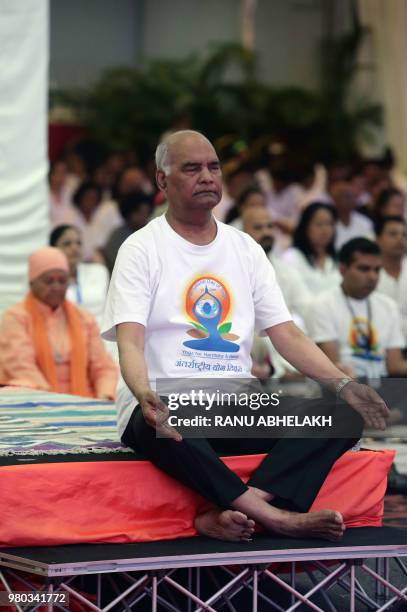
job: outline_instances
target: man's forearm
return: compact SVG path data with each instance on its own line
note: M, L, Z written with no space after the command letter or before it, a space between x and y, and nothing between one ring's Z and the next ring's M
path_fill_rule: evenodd
M291 322L287 322L270 328L266 331L277 351L291 364L298 370L305 375L321 382L327 382L336 380L344 377L344 373L336 367L320 348Z
M148 378L147 368L144 357L143 351L130 342L119 346L119 355L121 372L124 380L135 397L139 400L142 394L151 389Z

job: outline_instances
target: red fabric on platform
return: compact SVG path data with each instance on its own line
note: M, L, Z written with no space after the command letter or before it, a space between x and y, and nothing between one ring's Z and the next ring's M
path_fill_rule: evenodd
M202 498L160 471L147 461L109 461L105 462L73 462L7 466L1 467L0 490L0 546L48 546L75 543L117 543L171 539L196 535L193 520L200 506L205 503ZM383 499L386 487L386 476L394 457L394 451L378 451L348 452L336 462L317 496L312 509L330 508L341 511L348 526L380 526L383 512ZM225 457L225 463L245 481L259 464L264 455Z

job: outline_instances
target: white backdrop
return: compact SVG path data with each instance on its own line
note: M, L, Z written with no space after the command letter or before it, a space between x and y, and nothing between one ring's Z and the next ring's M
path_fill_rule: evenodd
M407 0L357 0L362 24L371 29L377 60L381 93L385 115L385 124L386 140L393 148L396 154L399 168L407 174Z
M24 294L26 287L26 269L28 255L37 248L46 244L48 233L48 202L46 180L48 166L47 157L47 100L48 78L48 0L0 0L0 313L9 305L19 300Z

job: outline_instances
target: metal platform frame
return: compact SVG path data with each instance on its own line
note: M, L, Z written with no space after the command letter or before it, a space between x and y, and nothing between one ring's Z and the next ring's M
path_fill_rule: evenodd
M151 612L156 612L158 605L171 612L179 612L180 608L175 605L170 592L171 587L185 596L187 612L217 611L224 605L229 612L239 612L233 605L233 597L244 588L251 592L252 611L257 612L260 599L270 605L268 609L284 612L293 612L303 603L316 612L338 612L329 596L329 592L335 585L341 588L348 594L349 610L355 612L356 601L363 602L370 609L382 612L398 601L405 602L407 610L407 586L401 590L395 587L391 581L392 567L397 567L407 579L407 566L403 557L407 557L407 543L398 545L342 546L334 545L322 548L274 550L239 551L208 554L190 554L101 560L64 563L44 563L20 556L15 553L0 552L0 580L7 591L13 591L11 584L19 584L18 590L28 591L39 589L31 581L27 573L44 577L43 592L66 592L96 612L107 612L119 603L122 610L131 611L145 597L151 598ZM270 580L289 593L291 602L290 607L284 609L276 602L262 592L261 588L266 580ZM96 598L94 602L83 596L75 584L76 578L96 574ZM298 562L314 586L305 593L300 592L297 587ZM107 580L116 595L109 603L101 607L102 580ZM364 572L376 583L375 594L369 596L358 579ZM203 578L214 586L214 593L204 601L201 597L201 587ZM188 583L185 587L176 580L176 571L181 568L188 568ZM221 585L211 569L219 567L227 583ZM317 592L324 599L324 608L319 607L311 599ZM272 569L275 563L285 564L285 571L281 574L281 568ZM48 611L57 608L65 610L62 606L49 604ZM375 561L373 569L365 563L369 558ZM34 612L41 604L29 609ZM16 605L17 611L22 612L22 608ZM120 576L121 587L117 584Z

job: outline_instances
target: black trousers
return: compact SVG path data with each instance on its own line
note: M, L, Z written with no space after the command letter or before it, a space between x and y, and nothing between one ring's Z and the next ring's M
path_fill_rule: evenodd
M208 501L223 509L230 508L233 501L247 490L249 485L274 494L273 505L283 508L303 512L308 511L335 461L355 444L360 437L350 439L342 438L270 438L266 439L248 438L209 439L201 438L185 438L180 442L165 438L158 438L154 429L145 422L141 409L137 406L133 412L122 438L123 443L142 455L166 473L198 493ZM221 461L220 456L259 454L268 454L252 475L247 485ZM363 428L362 418L347 406L342 408L353 413L351 417L357 420L361 435Z

